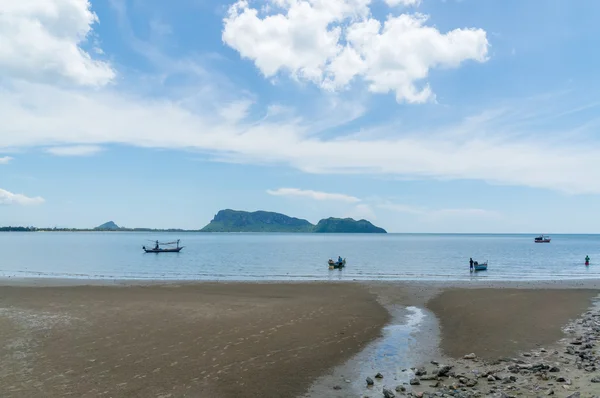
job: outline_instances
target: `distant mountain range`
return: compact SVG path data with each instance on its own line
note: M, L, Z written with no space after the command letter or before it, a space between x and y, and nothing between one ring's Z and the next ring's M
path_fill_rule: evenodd
M278 232L301 233L387 233L384 229L376 226L366 220L355 220L351 218L332 218L322 219L315 225L306 220L297 218L274 212L262 211L249 212L226 209L218 212L210 223L200 230L168 229L134 228L126 228L118 226L115 222L109 221L92 229L56 228L16 227L0 227L0 232L20 232L53 231L75 232L84 231L121 231L144 232Z
M263 211L250 212L227 209L219 211L208 225L201 229L201 232L284 232L307 233L387 233L384 229L378 227L366 220L356 220L349 218L342 219L338 218L329 218L320 220L316 226L306 220L287 216L279 213Z

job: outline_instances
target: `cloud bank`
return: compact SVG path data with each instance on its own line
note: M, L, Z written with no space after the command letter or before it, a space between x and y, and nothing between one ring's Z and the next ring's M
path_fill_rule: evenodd
M298 188L281 188L274 190L267 190L268 194L276 196L281 196L302 197L322 201L334 201L350 203L356 203L362 201L358 198L353 196L343 194L322 192L318 191L297 189Z
M24 206L31 205L38 205L44 203L44 199L41 197L28 197L22 194L16 194L0 188L0 205L20 205Z

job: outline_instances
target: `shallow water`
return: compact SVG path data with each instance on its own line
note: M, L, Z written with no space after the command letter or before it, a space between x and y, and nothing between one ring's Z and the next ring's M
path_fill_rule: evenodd
M84 233L0 233L0 276L29 277L194 280L467 280L527 280L600 279L600 235L553 235L551 244L535 244L531 235L344 234L283 234L131 233L127 232L111 233L94 232ZM145 254L140 247L155 240L170 241L179 238L185 247L181 253ZM488 271L469 274L468 257L481 261L489 261ZM327 258L347 257L347 267L342 270L327 270ZM583 261L587 254L593 259L591 265L585 268Z
M414 377L414 372L411 368L423 363L429 358L437 358L439 333L434 315L423 309L416 307L393 306L389 308L392 318L391 322L383 328L381 337L371 342L359 353L345 363L335 368L332 373L317 380L305 396L310 398L331 397L381 397L384 388L395 391L396 386L405 384L407 388L410 378ZM371 377L374 381L374 386L368 387L366 383L366 377ZM381 379L375 378L376 373L380 373L385 377ZM342 387L337 392L331 389L336 385Z

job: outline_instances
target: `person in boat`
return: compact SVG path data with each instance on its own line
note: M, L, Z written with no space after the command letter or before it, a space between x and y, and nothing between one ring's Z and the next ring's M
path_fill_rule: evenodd
M474 262L472 258L471 257L469 261L470 265L470 271L473 271L474 266Z
M340 266L343 262L342 258L340 257L342 256L338 256L338 261L337 261L339 265L340 263Z
M155 248L153 249L158 250L159 248L159 243L157 239L155 243Z

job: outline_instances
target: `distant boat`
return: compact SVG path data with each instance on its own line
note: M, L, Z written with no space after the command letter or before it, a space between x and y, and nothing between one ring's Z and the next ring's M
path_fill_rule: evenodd
M340 269L344 267L345 267L346 261L345 257L341 262L337 261L334 261L331 259L328 260L328 264L330 269Z
M550 243L551 239L549 236L539 235L541 236L536 237L534 240L535 243Z
M176 240L178 241L172 242L168 242L162 243L158 241L154 241L155 243L155 247L153 248L147 248L143 245L143 250L147 253L165 253L180 252L183 247L184 246L179 246L180 239ZM176 245L176 247L162 248L160 248L160 245Z
M482 263L474 262L474 271L486 271L488 266L487 260L486 262Z

